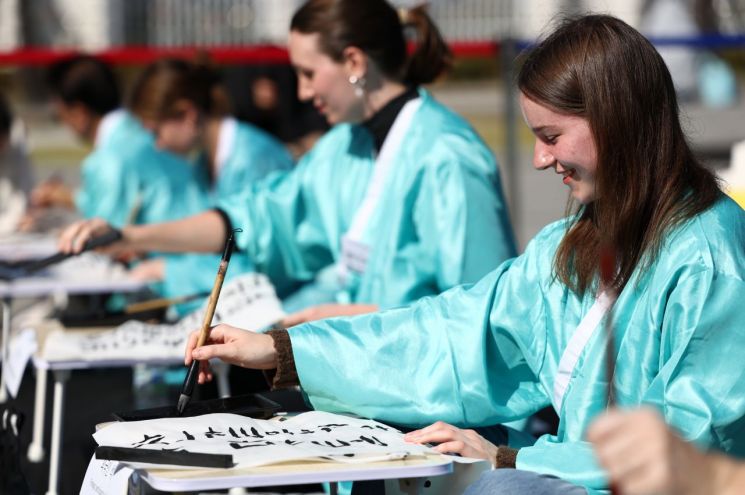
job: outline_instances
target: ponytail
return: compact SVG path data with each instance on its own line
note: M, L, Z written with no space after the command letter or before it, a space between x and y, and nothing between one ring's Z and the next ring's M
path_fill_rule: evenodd
M397 11L385 0L308 0L294 15L291 22L291 30L306 34L317 34L319 38L319 49L336 62L342 62L345 48L353 46L363 51L380 69L390 79L412 85L417 85L431 82L451 65L452 55L434 23L426 12L426 7L422 5L415 8ZM416 51L408 58L404 30L409 26L416 32Z
M398 10L399 18L404 29L410 27L414 29L416 34L416 49L408 58L403 73L403 81L409 84L416 85L428 83L433 81L444 72L451 68L453 56L451 50L444 40L439 30L427 12L427 4L422 4L416 7L409 9L402 8Z

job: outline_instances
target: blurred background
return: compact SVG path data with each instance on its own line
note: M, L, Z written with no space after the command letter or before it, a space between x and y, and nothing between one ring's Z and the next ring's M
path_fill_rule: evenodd
M591 11L615 14L647 34L658 46L673 73L691 142L704 161L718 170L728 169L732 144L745 138L745 105L741 96L745 55L745 0L430 0L430 11L457 55L454 71L430 88L439 99L469 119L498 156L521 249L542 226L564 214L567 192L552 174L537 173L531 166L532 138L522 122L511 83L515 54L538 37L558 14ZM41 180L56 174L74 186L79 177L79 162L88 150L53 118L44 86L44 69L50 63L70 53L80 51L93 54L113 63L125 89L143 65L165 54L194 58L202 50L223 71L238 117L259 125L280 137L298 156L325 127L321 118L295 100L294 76L283 48L290 17L302 0L0 0L0 89L8 95L14 112L28 124L30 153ZM419 2L393 1L395 5L410 6Z
M658 47L673 74L688 135L700 158L724 177L745 197L745 143L739 148L740 166L732 166L732 147L745 139L745 100L742 93L745 74L745 0L429 0L430 12L457 55L452 72L429 88L439 100L468 119L496 154L521 251L542 226L565 215L568 193L555 174L536 171L532 166L532 138L519 113L514 85L515 57L562 15L591 11L617 15L647 35ZM40 181L56 176L72 187L80 182L80 162L90 150L54 117L44 75L49 65L76 52L90 53L113 65L125 94L142 67L164 55L193 59L208 57L221 72L233 103L234 114L278 136L299 157L327 127L311 106L296 101L295 78L284 47L291 16L303 0L0 0L0 91L6 95L16 116L25 121L28 147ZM61 493L77 493L90 452L88 430L98 412L79 409L69 417L76 425L65 430L78 432L88 443L75 452L69 434L64 447L67 459ZM70 387L69 403L87 404L90 397L89 382L78 380L77 388ZM46 465L28 466L29 479L36 488L46 486ZM109 390L130 390L131 375L122 374L117 385L108 374ZM409 7L421 2L391 0L396 6Z

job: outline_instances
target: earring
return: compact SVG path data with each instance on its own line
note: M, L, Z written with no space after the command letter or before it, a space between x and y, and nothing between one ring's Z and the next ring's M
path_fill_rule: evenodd
M354 75L349 76L349 81L354 87L355 94L358 98L362 98L364 96L365 88L366 81L364 77L358 77Z

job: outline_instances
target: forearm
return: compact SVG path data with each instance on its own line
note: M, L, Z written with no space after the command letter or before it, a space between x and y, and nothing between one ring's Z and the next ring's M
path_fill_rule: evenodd
M138 251L187 252L218 252L223 248L226 235L225 225L220 214L213 210L211 210L176 221L154 224L124 227L123 231L125 239L128 245Z

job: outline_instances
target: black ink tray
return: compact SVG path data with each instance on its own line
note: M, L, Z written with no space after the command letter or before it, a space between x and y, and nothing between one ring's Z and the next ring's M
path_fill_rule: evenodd
M269 419L282 409L279 404L259 394L249 394L239 396L201 401L189 402L182 414L178 414L176 405L138 410L125 412L113 413L113 417L119 421L135 421L164 418L189 417L215 413L227 413L241 415L259 419Z

